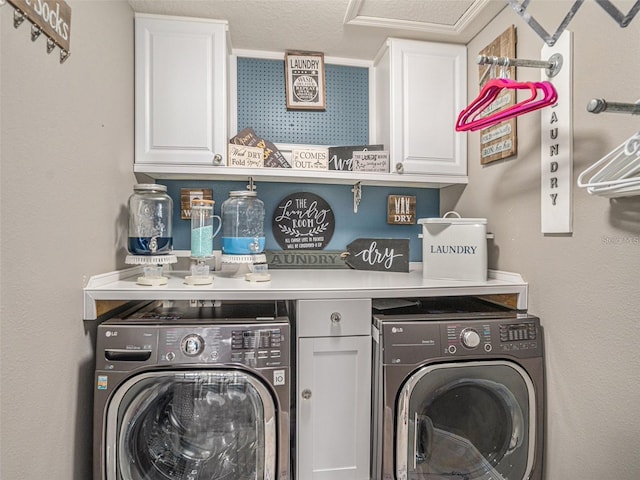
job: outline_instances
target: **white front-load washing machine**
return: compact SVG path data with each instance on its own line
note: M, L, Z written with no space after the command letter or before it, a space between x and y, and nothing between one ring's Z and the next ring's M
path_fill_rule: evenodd
M187 302L173 302L171 306L153 304L119 318L106 321L98 326L94 399L94 480L285 480L289 478L290 382L289 322L281 302L245 303L224 302L214 307L190 307Z
M393 309L394 301L382 302L385 306L373 318L374 345L372 478L382 480L542 480L544 401L543 337L539 319L535 316L499 307L480 300L465 298L395 300L400 307Z

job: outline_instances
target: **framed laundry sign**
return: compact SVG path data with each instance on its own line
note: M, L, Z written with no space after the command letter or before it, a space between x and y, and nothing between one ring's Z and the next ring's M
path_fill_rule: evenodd
M321 52L309 52L287 51L285 54L285 72L286 108L292 110L320 110L324 111L326 108L326 96L324 54Z

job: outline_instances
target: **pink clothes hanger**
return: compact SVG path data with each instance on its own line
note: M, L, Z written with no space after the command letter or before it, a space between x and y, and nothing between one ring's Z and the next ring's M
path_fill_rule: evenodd
M456 131L474 131L489 127L511 118L554 104L557 100L557 93L553 84L547 81L535 82L520 82L503 78L489 80L485 85L476 99L459 114L455 127ZM531 96L515 105L480 118L477 117L490 106L504 89L530 90Z

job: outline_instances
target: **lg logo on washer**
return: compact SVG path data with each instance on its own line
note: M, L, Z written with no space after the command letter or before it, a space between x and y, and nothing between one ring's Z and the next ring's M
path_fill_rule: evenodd
M107 330L105 333L105 336L108 337L115 337L119 334L118 333L117 331L111 331Z
M393 332L391 333L403 333L403 328L401 327L392 327L391 331Z

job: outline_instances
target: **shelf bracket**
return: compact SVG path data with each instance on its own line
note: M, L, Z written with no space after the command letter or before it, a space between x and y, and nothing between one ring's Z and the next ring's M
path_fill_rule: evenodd
M353 205L354 213L358 213L358 208L361 201L362 195L362 189L361 182L357 182L353 187L351 190L353 193Z

